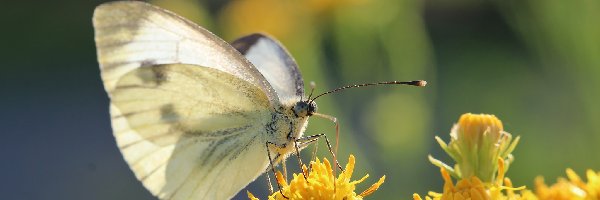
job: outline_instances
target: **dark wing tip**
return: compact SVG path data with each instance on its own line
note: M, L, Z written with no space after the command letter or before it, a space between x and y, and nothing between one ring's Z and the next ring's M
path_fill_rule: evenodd
M231 45L238 51L242 54L245 55L250 48L251 47L261 38L263 38L267 36L261 33L254 33L239 38L232 42Z

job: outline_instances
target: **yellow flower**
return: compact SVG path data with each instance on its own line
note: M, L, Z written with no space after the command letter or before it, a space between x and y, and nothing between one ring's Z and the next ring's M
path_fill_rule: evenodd
M509 178L504 177L509 165L514 159L511 154L519 140L519 136L513 141L511 135L503 130L503 126L500 120L492 115L481 114L477 115L468 113L461 116L459 121L453 128L451 132L451 140L447 145L439 137L435 138L441 146L457 164L452 167L430 156L430 161L441 169L444 184L443 193L429 192L425 199L432 200L531 200L600 200L600 172L586 171L587 182L583 181L571 168L566 170L568 179L559 178L557 183L550 186L546 185L542 176L535 179L535 193L529 190L524 190L525 187L514 188ZM414 200L422 200L421 196L416 193L412 195ZM458 181L455 186L450 175L455 177ZM519 190L519 194L514 193Z
M566 169L568 180L563 178L559 178L557 183L549 187L544 183L544 179L541 177L537 177L535 181L535 192L540 200L568 199L595 200L600 199L600 172L595 172L592 170L587 170L586 174L588 182L586 183L571 169Z
M282 186L281 190L287 198L283 197L278 190L268 197L269 200L281 200L288 199L292 200L309 199L344 199L351 200L362 199L377 190L384 181L386 176L381 177L378 182L377 182L363 192L357 195L354 191L357 184L363 182L368 176L368 174L359 180L355 181L350 181L354 169L355 159L353 155L350 155L349 160L345 170L339 174L338 178L334 178L333 172L329 161L325 158L323 162L318 159L312 163L312 168L309 173L307 167L303 166L304 173L308 173L308 180L307 182L302 173L294 174L292 179L289 183L284 179L282 174L279 171L276 175L277 182ZM249 192L248 193L248 197L253 200L259 200Z
M475 200L502 200L535 199L531 193L525 193L522 195L515 194L512 190L523 190L525 186L517 188L513 188L511 181L507 178L504 178L505 172L503 159L498 159L498 173L496 177L496 181L493 183L483 183L478 177L473 176L459 180L455 186L446 168L440 168L442 176L444 180L444 186L443 193L429 192L425 199L428 200L464 200L468 199ZM413 200L423 200L416 192L413 196ZM506 194L502 192L507 190Z
M437 136L436 139L445 152L457 163L452 167L430 156L429 159L435 165L446 169L454 177L460 179L475 176L485 183L491 183L498 169L497 158L502 158L507 170L514 157L511 154L518 142L519 136L512 141L512 135L504 131L502 123L496 116L485 114L474 114L469 113L461 115L458 124L455 124L450 133L451 141L447 144Z
M502 123L498 118L493 115L483 114L472 114L468 113L461 116L458 123L454 125L450 133L451 141L447 144L438 137L436 139L440 145L445 151L456 163L453 168L429 155L429 160L435 165L440 167L444 183L443 193L429 192L425 199L442 200L466 199L477 200L495 200L536 199L534 195L528 190L523 190L525 187L514 188L509 178L504 176L513 157L510 153L514 150L519 139L519 136L513 141L511 135L504 131ZM419 200L423 199L417 194L413 194L413 200ZM455 177L458 180L455 186L451 176ZM515 194L514 190L521 190L520 194Z

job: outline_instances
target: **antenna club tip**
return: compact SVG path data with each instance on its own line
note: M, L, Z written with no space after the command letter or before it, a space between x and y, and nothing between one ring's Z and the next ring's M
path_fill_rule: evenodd
M416 86L423 87L427 85L427 81L423 80L417 80L419 81L414 81L415 83L414 85Z

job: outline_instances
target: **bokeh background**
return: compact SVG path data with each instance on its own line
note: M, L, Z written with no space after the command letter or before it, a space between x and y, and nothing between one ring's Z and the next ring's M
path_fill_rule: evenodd
M450 163L432 137L437 135L448 141L450 128L463 112L496 114L504 123L507 131L523 138L514 153L516 160L508 173L514 184L532 186L534 176L543 175L551 183L569 167L581 174L587 168L600 170L600 47L600 1L582 0L260 0L158 0L151 2L187 17L229 41L250 32L266 32L281 40L296 59L306 82L315 81L317 93L348 84L392 80L427 80L430 84L424 88L388 86L350 90L318 99L319 112L337 117L341 123L339 160L344 165L350 152L357 157L356 179L368 172L372 177L358 187L358 192L364 190L380 176L387 175L386 183L369 199L411 199L414 192L423 194L430 190L441 191L442 180L437 169L427 161L428 153ZM3 1L0 14L0 70L0 157L0 194L6 199L154 199L133 176L120 154L111 133L108 110L108 99L102 87L96 58L91 20L94 7L103 1L54 0L50 1ZM326 133L332 139L336 133L329 121L313 117L306 134ZM266 180L262 175L247 189L263 198L266 194ZM318 153L329 158L322 141ZM245 189L235 199L245 199ZM308 159L311 150L302 153Z

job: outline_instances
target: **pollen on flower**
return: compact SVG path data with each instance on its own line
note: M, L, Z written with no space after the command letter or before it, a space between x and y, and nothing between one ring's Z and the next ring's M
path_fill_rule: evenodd
M334 177L333 171L330 162L325 158L322 163L318 158L312 162L312 167L310 170L303 166L303 171L308 174L307 181L302 173L293 174L292 180L288 183L279 171L276 175L277 182L282 186L281 192L277 191L268 197L269 200L284 200L316 199L355 200L362 199L376 191L384 183L385 176L381 177L377 182L360 194L356 194L354 190L357 184L362 182L369 176L367 175L358 180L352 181L351 180L355 164L355 159L353 155L350 155L348 163L344 171L339 174L337 178ZM253 200L259 200L249 192L248 197ZM284 198L281 193L285 194Z

